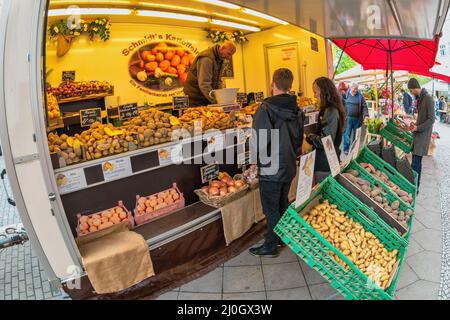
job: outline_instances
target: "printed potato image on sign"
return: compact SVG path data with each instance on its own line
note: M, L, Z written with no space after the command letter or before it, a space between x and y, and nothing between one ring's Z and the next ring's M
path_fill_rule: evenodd
M311 177L312 173L311 167L313 164L313 160L311 154L307 159L305 163L303 168L302 169L304 172L306 176Z
M163 159L167 158L169 154L167 150L165 149L163 149L159 151L159 155L160 159Z
M68 181L68 178L63 174L58 174L56 181L57 182L57 186L60 187L66 185Z
M129 62L129 72L131 77L138 86L151 90L159 92L165 92L180 89L183 87L186 81L188 69L195 59L195 55L187 49L183 48L178 44L170 42L157 42L142 46L133 54Z
M114 168L114 165L112 163L108 162L104 163L103 167L103 171L105 172L109 170L111 172L113 172Z

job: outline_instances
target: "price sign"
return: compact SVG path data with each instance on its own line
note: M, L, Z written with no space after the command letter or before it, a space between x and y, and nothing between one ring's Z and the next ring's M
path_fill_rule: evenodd
M312 189L313 180L314 174L314 167L316 154L315 150L303 156L302 156L300 160L299 175L296 198L295 204L296 208L300 207L310 196Z
M216 179L219 175L220 171L219 164L211 164L200 168L201 173L202 183L205 183L212 180Z
M223 112L228 113L232 111L236 111L240 110L241 105L237 103L235 104L231 104L222 106L222 108Z
M247 95L248 94L239 92L237 93L237 97L236 99L237 103L243 103L241 104L247 103Z
M264 98L264 93L262 92L258 92L256 93L255 94L255 102L263 102Z
M334 178L337 174L338 174L341 168L340 165L339 161L335 148L334 144L332 140L331 136L327 136L321 139L324 147L326 155L330 168L331 172Z
M189 97L187 96L182 96L180 97L173 97L173 109L184 109L189 107Z
M91 109L86 109L80 110L80 126L83 127L89 126L94 123L97 122L102 122L101 109L102 108L93 108Z
M72 82L75 81L75 71L63 71L62 74L62 82L66 82L68 81Z
M194 129L194 136L201 135L203 130L203 126L202 121L201 119L198 119L193 121Z
M136 117L139 115L138 107L137 103L133 103L131 104L123 105L118 107L118 111L119 117L120 120L124 120Z
M311 46L311 50L318 52L319 51L318 40L316 38L312 37L310 37Z

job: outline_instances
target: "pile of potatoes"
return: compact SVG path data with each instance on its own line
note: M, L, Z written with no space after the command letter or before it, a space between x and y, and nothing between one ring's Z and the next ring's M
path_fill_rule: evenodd
M86 152L86 160L98 159L104 157L128 151L130 148L137 148L138 142L133 133L123 128L122 134L114 135L110 133L117 129L111 124L104 124L97 122L90 126L90 129L84 131L80 134L76 134L75 138L81 141L85 148Z
M51 120L53 120L61 117L61 113L56 97L51 93L47 93L47 104L48 118Z
M120 206L89 216L81 216L79 220L78 230L80 235L85 235L89 233L104 229L120 223L124 221L128 220L128 216L124 209Z
M372 188L370 182L360 177L359 178L359 173L355 170L347 170L347 172L342 174L342 175L355 184L368 196L378 203L380 207L381 207L392 216L404 227L408 230L408 223L414 212L410 209L405 210L407 211L400 210L400 201L396 200L391 203L386 199L386 193L383 189L378 186Z
M205 107L188 108L179 119L183 124L187 123L192 124L194 120L202 119L202 128L205 132L205 130L214 129L223 130L235 127L235 120L232 114L225 113L225 112Z
M180 200L180 195L174 187L170 189L148 197L142 197L138 199L136 209L136 214L139 216L146 214L150 214L157 210L165 208L168 206L172 205L176 202Z
M360 165L364 168L370 173L377 177L393 191L406 203L410 205L412 205L413 201L413 199L412 195L404 191L397 185L391 181L387 175L379 170L375 169L371 164L367 163L360 163Z
M384 290L387 289L390 277L397 259L398 250L388 251L372 232L366 232L361 224L346 216L344 212L338 210L336 205L330 204L327 199L321 204L317 205L308 213L302 217L329 242L338 249L377 285ZM332 252L328 252L344 269L349 270L350 268L345 262Z
M56 133L49 132L48 137L48 145L50 153L57 153L59 157L64 158L66 165L74 164L80 162L83 158L82 144L80 140L77 139L64 134L60 136Z
M149 109L140 112L139 116L132 119L124 124L124 126L128 131L137 135L141 146L146 147L172 141L171 140L173 130L180 128L179 122L174 122L173 118L176 118L167 113L154 109Z

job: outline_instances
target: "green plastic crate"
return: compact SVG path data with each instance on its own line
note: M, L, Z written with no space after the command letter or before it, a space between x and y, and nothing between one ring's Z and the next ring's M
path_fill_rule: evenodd
M343 172L347 171L351 169L356 170L359 174L360 177L370 182L372 189L376 185L382 188L386 193L386 198L390 204L397 200L401 203L399 207L400 211L405 211L409 209L413 211L413 215L411 217L414 215L414 208L403 200L385 184L378 178L370 173L362 167L359 163L354 160L352 160L348 166L343 171ZM407 234L403 237L406 239L406 235L410 232L412 224L412 218L408 222L408 230Z
M389 141L395 146L397 147L404 152L408 154L412 151L412 143L406 143L399 138L395 133L391 132L388 126L386 126L380 130L380 133L382 137Z
M412 144L414 138L413 133L402 128L393 121L393 119L390 119L387 124L386 127L388 127L388 130L394 134L398 135L404 138L410 143Z
M339 292L347 299L354 300L389 300L393 298L401 269L403 265L406 249L403 238L401 237L369 208L355 197L330 176L321 183L319 187L314 189L312 195L303 205L296 209L293 204L287 209L274 230L284 243L288 246L312 268L317 271ZM297 213L303 210L317 195L322 195L322 200L327 200L337 206L339 210L346 211L346 215L362 225L366 231L372 232L389 252L397 248L399 265L390 285L387 289L383 290L375 284L339 250L325 239ZM330 250L348 265L350 269L346 270L329 255Z
M408 193L412 194L413 199L412 208L415 208L416 199L417 185L418 184L414 185L411 183L393 167L375 154L366 147L368 146L364 146L356 160L359 163L369 163L379 170L383 172L387 175L389 179L404 191Z

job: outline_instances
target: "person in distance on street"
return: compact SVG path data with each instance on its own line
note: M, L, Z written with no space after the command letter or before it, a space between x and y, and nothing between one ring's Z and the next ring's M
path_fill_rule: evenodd
M345 126L345 112L341 97L332 81L328 78L324 77L320 77L314 81L313 86L314 95L320 105L319 120L319 126L317 132L308 134L306 138L307 142L312 145L316 152L316 157L314 171L314 179L315 183L319 183L327 177L330 173L330 167L326 155L324 146L321 139L327 136L331 136L338 158L340 157L340 147Z
M276 257L278 253L278 246L281 246L281 241L273 230L281 216L285 212L289 205L288 195L292 181L295 177L297 168L296 159L300 152L303 139L304 123L304 114L298 106L296 96L289 94L293 81L293 74L289 69L281 68L274 72L271 86L272 96L264 100L255 115L253 120L252 153L256 154L256 160L258 167L260 193L263 211L267 219L267 229L264 244L258 247L251 248L249 251L252 255L264 257Z
M428 94L427 90L425 88L421 88L419 83L416 78L411 78L408 83L408 88L411 94L416 97L418 114L416 124L413 125L412 130L414 136L413 145L412 169L418 174L418 187L417 194L419 191L422 167L422 160L423 156L427 156L433 130L433 126L435 121L434 106L434 100L432 96Z

